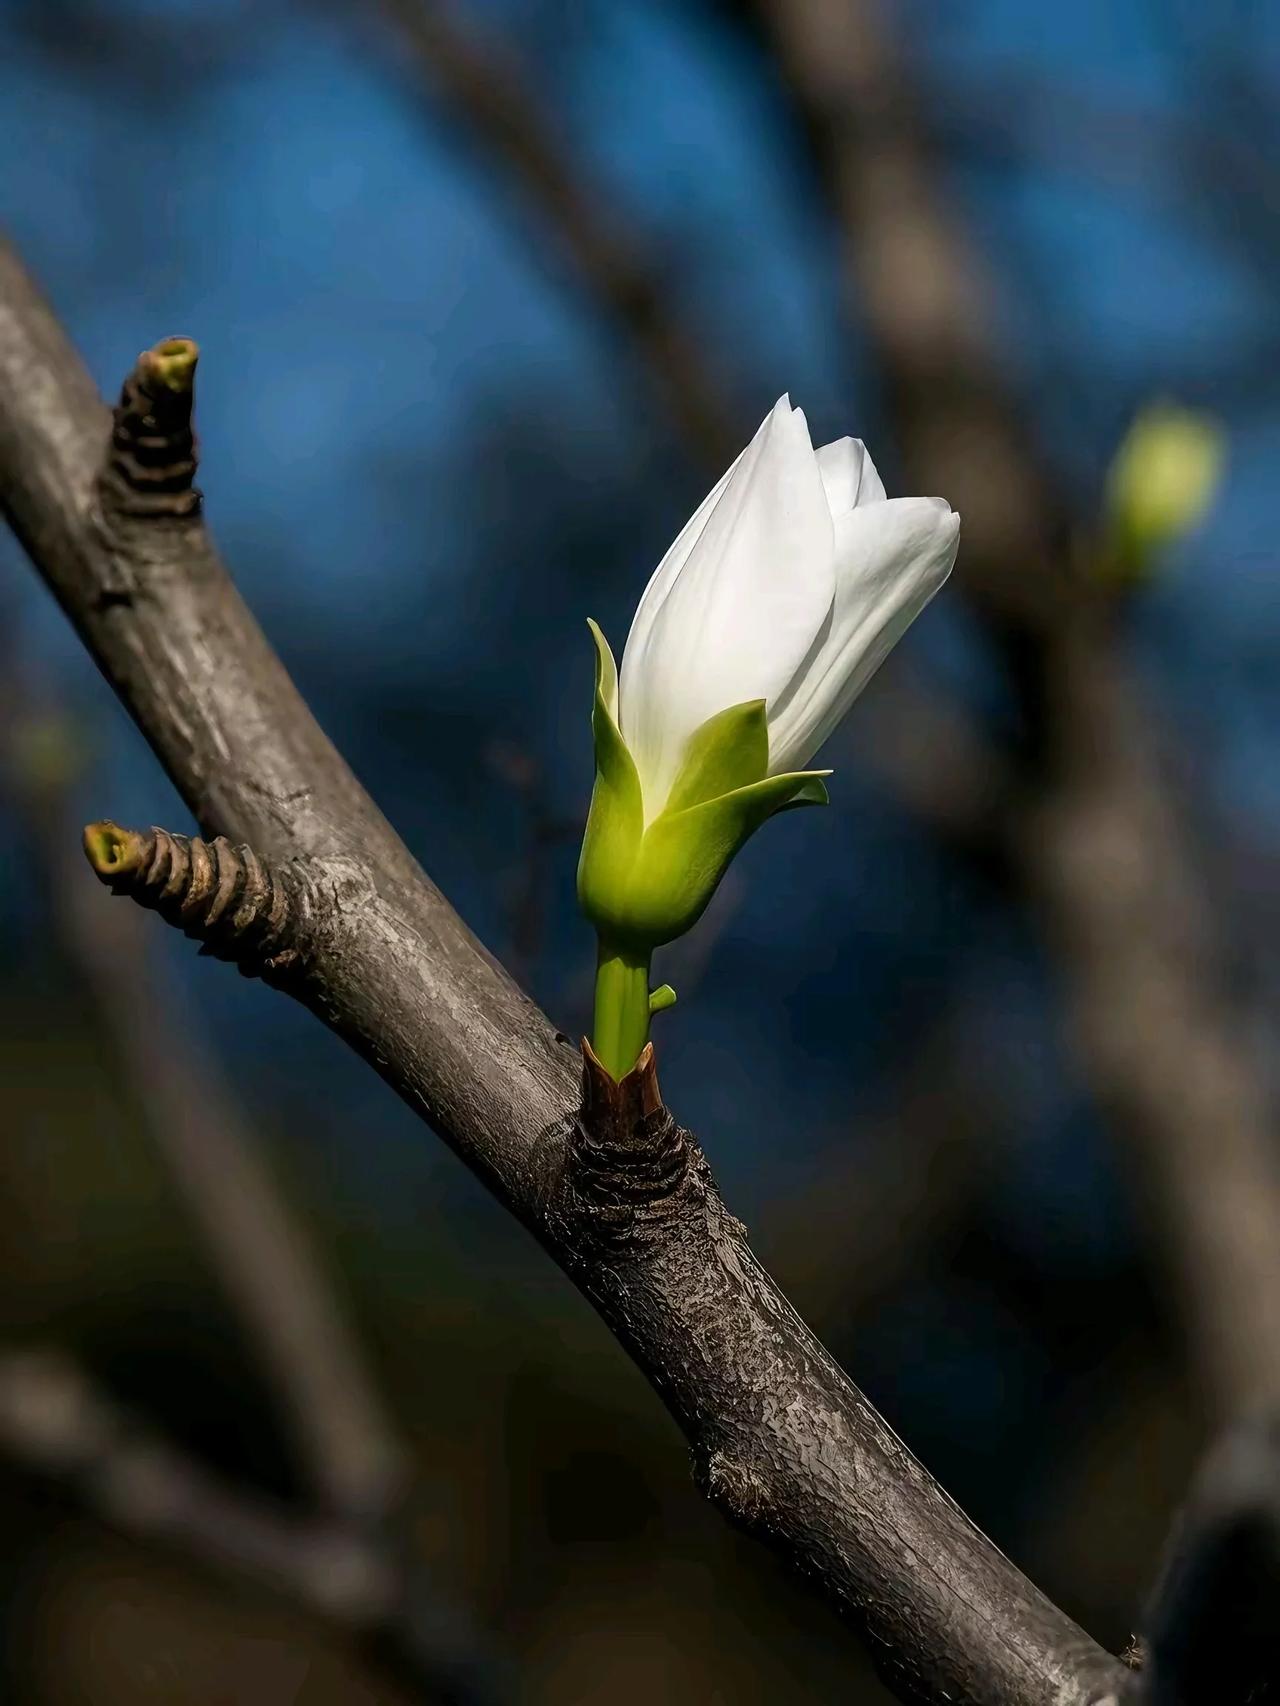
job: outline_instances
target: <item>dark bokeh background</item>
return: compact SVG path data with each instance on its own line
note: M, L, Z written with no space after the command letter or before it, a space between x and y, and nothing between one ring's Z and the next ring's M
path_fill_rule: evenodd
M461 913L569 1033L587 1021L592 943L573 906L576 839L590 786L588 614L620 645L644 578L714 474L511 174L405 51L393 11L339 0L4 0L0 7L0 214L110 396L140 348L173 331L200 340L198 407L207 511L240 586L324 725ZM836 743L832 810L786 818L746 852L704 923L661 967L682 998L664 1025L663 1081L780 1280L884 1413L987 1532L1106 1642L1126 1640L1202 1430L1201 1408L1145 1224L1142 1185L1083 1086L1064 1027L1055 977L1016 901L957 861L885 783L875 749L890 706L880 683ZM1259 1015L1276 988L1276 557L1280 21L1273 9L1114 0L1046 7L972 0L895 7L948 195L993 269L1005 372L1087 530L1115 447L1136 407L1163 394L1212 410L1229 430L1229 476L1206 525L1165 558L1127 611L1128 643L1221 911L1235 985ZM335 1272L421 1465L415 1540L480 1644L511 1664L514 1698L535 1703L875 1700L855 1643L692 1494L680 1441L654 1398L560 1276L381 1085L303 1013L152 925L144 939L172 985L171 1018L206 1042ZM71 840L88 817L188 828L183 807L11 541L0 543L12 776L0 829L0 1300L8 1342L70 1347L107 1390L220 1471L288 1500L298 1488L265 1386L176 1199L59 919L58 884L33 873L48 817L29 809L33 766ZM816 441L859 433L893 479L897 452L840 279L841 245L786 85L745 10L690 0L474 0L456 16L511 55L577 171L659 270L743 440L782 389L807 409ZM170 1552L116 1535L51 1480L4 1471L5 1695L28 1706L404 1699L321 1623ZM971 713L1001 717L1001 685L962 600L947 592L889 665Z

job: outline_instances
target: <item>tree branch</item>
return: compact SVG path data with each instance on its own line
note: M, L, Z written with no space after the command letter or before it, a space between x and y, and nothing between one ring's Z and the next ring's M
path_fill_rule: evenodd
M137 516L121 509L98 481L107 423L79 361L12 254L0 261L0 500L23 542L206 830L243 842L307 895L281 944L297 952L283 974L290 990L368 1059L519 1217L590 1300L659 1392L691 1444L697 1480L728 1517L764 1540L865 1631L878 1666L903 1699L925 1706L1097 1706L1121 1696L1128 1675L1036 1590L965 1519L815 1341L753 1257L739 1225L723 1209L697 1145L662 1109L651 1072L634 1076L618 1102L588 1069L584 1105L576 1054L486 954L420 870L321 733L224 573L198 514Z

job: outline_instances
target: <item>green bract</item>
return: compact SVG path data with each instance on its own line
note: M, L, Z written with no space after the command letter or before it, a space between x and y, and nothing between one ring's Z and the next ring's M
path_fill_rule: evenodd
M828 803L822 770L768 776L769 747L764 700L748 701L717 713L696 729L686 745L682 763L662 810L646 825L641 781L618 724L618 674L613 654L596 622L590 624L597 651L593 725L596 777L578 871L580 905L604 941L645 953L687 931L701 916L733 856L757 827L773 814L793 806Z

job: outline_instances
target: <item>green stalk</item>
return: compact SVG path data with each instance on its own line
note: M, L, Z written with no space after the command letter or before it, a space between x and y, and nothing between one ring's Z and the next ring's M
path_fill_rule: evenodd
M620 1081L633 1066L649 1038L650 1020L650 952L620 948L602 938L599 943L592 1045L598 1058L614 1079Z

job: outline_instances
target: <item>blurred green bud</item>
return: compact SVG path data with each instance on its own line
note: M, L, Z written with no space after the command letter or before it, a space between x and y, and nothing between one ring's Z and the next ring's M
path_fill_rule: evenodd
M1130 581L1141 580L1151 573L1160 554L1194 529L1207 513L1219 489L1225 464L1227 440L1225 431L1214 418L1167 402L1149 405L1138 414L1112 460L1106 483L1102 571L1107 578Z
M59 793L73 784L83 771L86 759L86 741L73 719L52 709L29 715L21 719L11 731L9 746L9 758L16 780L23 788L42 795Z

